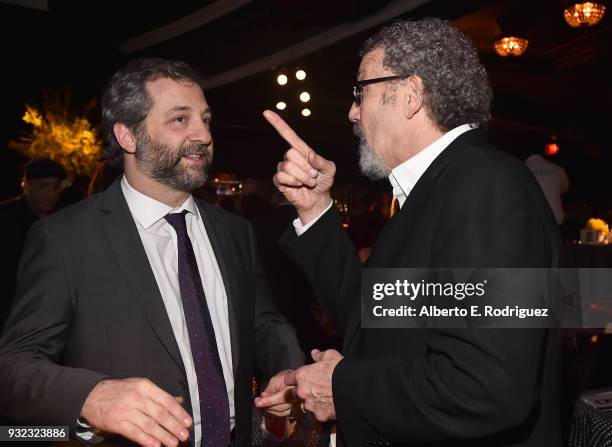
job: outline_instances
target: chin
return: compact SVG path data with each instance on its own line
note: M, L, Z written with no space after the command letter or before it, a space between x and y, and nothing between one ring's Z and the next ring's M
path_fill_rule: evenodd
M208 178L206 174L202 175L204 176L198 177L194 177L192 176L188 178L185 178L183 183L188 191L202 187L206 182Z

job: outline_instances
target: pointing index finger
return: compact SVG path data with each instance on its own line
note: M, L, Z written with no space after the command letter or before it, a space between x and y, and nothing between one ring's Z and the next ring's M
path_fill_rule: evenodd
M272 111L267 110L262 113L266 119L275 129L281 137L293 147L299 150L302 155L306 158L310 149L310 148L295 132L279 115Z

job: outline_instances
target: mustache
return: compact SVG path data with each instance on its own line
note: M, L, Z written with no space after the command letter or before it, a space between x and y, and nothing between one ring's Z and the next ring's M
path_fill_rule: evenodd
M202 154L209 156L210 154L210 145L200 144L191 144L183 146L180 151L177 155L178 160L179 159L185 156L191 155Z
M362 129L360 125L356 123L354 123L353 126L353 134L358 137L358 138L363 139L363 134Z

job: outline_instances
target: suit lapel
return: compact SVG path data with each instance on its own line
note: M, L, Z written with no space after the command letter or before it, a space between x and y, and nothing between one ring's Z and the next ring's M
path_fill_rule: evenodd
M439 178L456 157L460 157L463 149L470 146L482 146L487 144L484 130L477 128L465 132L455 139L431 164L416 183L399 212L392 218L384 228L373 247L371 255L365 267L378 268L394 267L393 260L396 254L402 250L401 240L415 237L412 233L414 227L427 204L429 197ZM421 265L404 265L403 267L425 267Z
M195 200L200 212L209 239L222 276L228 302L228 308L230 332L232 360L232 369L236 375L240 352L239 323L239 293L237 289L236 273L232 270L231 257L233 250L227 239L226 232L223 228L222 223L211 211L208 205L199 200Z
M103 194L101 209L104 213L101 220L102 228L131 291L133 296L145 315L151 327L169 354L185 374L185 370L170 322L156 281L135 223L121 190L120 181L116 180Z

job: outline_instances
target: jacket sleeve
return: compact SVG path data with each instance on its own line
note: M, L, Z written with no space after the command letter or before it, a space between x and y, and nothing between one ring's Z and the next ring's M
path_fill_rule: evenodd
M359 312L351 312L359 302L360 272L361 264L356 254L355 248L342 227L342 223L336 208L332 206L315 224L298 238L292 225L287 229L280 241L281 248L290 256L304 273L314 291L319 302L331 317L335 327L340 333L344 333L350 319L359 318Z
M47 230L43 221L39 221L32 228L26 241L19 269L16 297L0 340L0 403L0 413L11 420L31 424L49 424L73 426L91 389L106 376L95 371L60 366L62 355L67 348L67 342L71 328L75 297L71 289L71 281L61 249Z

